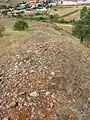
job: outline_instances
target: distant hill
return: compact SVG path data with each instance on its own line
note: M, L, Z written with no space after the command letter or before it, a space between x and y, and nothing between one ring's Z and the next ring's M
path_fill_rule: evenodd
M18 3L26 0L0 0L0 4L5 4L14 6Z

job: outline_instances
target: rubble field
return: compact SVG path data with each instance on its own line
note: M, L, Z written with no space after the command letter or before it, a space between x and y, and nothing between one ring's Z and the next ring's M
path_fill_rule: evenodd
M59 32L55 30L50 26L45 23L43 24L39 23L32 26L31 36L26 40L22 42L15 42L9 46L5 46L4 50L0 50L0 120L89 120L90 118L90 50L84 46L80 44L78 40L71 36L61 30Z

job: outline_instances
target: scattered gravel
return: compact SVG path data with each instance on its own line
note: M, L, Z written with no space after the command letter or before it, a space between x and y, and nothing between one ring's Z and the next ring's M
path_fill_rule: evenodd
M0 116L1 120L89 120L90 116L90 61L90 53L89 49L81 46L80 44L76 43L75 44L68 40L67 35L66 38L62 38L62 36L58 34L58 40L60 39L60 41L50 41L36 42L32 42L28 40L23 43L21 48L17 46L17 47L13 46L8 50L2 53L0 53ZM53 38L54 39L56 38L56 34Z

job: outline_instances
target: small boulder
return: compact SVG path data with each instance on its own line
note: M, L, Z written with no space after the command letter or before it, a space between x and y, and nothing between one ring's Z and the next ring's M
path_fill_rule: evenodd
M14 101L12 102L8 105L8 108L13 108L17 106L18 106L18 102Z
M53 108L54 104L52 103L50 103L50 108Z
M49 73L53 76L55 75L55 72L53 72Z
M36 91L33 92L29 94L31 95L29 96L34 97L38 97L39 95L40 94Z
M50 93L49 91L46 91L46 96L51 94Z
M40 116L42 118L46 118L48 116L44 113L41 113Z
M10 117L4 117L6 118L2 119L3 120L10 120Z

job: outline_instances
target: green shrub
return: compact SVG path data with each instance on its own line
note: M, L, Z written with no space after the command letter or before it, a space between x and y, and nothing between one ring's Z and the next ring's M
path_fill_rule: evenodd
M35 15L29 15L29 20L33 20L33 16Z
M45 20L45 18L41 16L39 17L32 18L35 19L33 20L40 21Z
M75 25L73 29L73 35L79 38L81 43L83 43L83 41L85 41L90 40L90 26L89 25L85 25L80 19Z
M36 13L34 14L36 15L42 15L42 13L38 12Z
M55 11L57 11L56 7L54 10Z
M27 22L22 20L17 21L14 25L14 30L17 30L22 31L28 29L29 27Z
M75 36L80 39L80 42L86 44L87 46L90 45L90 9L87 9L87 7L83 7L81 10L80 15L80 20L78 21L74 21L74 27L72 32L74 36Z
M67 24L71 22L69 21L67 21L63 19L62 20L61 18L60 23L64 23Z
M39 21L45 21L46 19L47 18L41 16L36 19Z
M57 14L53 14L55 15L50 15L49 17L52 22L57 22L59 18L59 15Z
M69 22L75 24L76 21L73 19L74 20L70 20Z
M70 24L75 24L75 22L77 21L73 20L68 21L62 18L62 19L58 21L59 23Z
M85 6L81 9L80 14L80 19L83 20L86 15L88 10L86 6Z
M0 37L3 37L5 29L1 24L0 27Z
M65 23L65 20L63 19L62 18L60 22L62 23Z
M51 20L54 19L54 15L50 15L49 17Z
M35 15L33 16L31 18L31 15L29 19L32 20L45 22L48 22L49 18L46 16L42 16L44 15L40 16L42 15L38 16L40 15L36 16Z

